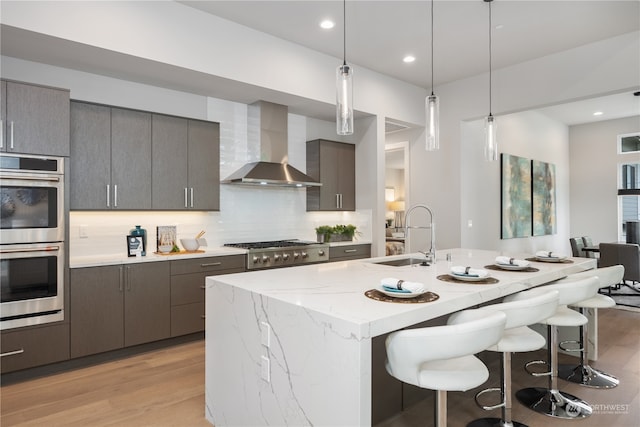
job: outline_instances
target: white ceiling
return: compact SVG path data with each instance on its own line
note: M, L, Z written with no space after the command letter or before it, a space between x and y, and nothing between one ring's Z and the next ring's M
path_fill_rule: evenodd
M609 0L558 1L494 0L492 4L492 69L502 68L640 29L640 2L636 0L617 1ZM346 58L356 74L359 66L379 72L427 89L431 89L431 1L416 1L348 0L346 5ZM195 8L338 58L336 67L343 56L343 2L330 0L271 1L265 0L203 1L179 1ZM440 0L433 3L433 51L433 76L436 93L437 85L488 72L489 67L489 3L482 0ZM542 109L542 112L569 125L631 116L640 114L640 98L627 93ZM324 19L333 19L337 25L331 30L322 30L318 24ZM406 54L415 55L416 61L407 65L401 61ZM602 116L593 116L594 111L603 111Z
M492 68L501 68L618 35L640 30L640 1L588 0L557 1L496 0L491 3L493 17L492 44ZM364 67L428 89L431 85L430 1L348 0L346 4L347 62L354 67L356 77L358 67ZM336 57L336 67L341 63L343 54L342 19L342 2L330 0L248 1L243 0L217 1L179 1L189 6ZM2 25L2 54L151 84L159 84L170 88L207 95L213 76L206 76L162 64L146 64L116 53L98 50ZM436 88L440 84L488 72L488 4L482 0L439 0L434 3L434 80ZM603 109L604 115L594 119L603 120L640 114L639 98L626 93L603 98L608 107L582 103L544 109L546 113L570 125L594 120L592 109ZM246 103L262 98L265 89L226 81L217 86L227 91L216 95ZM329 106L291 97L285 103L290 106L290 111L321 118L333 115ZM324 18L334 18L338 24L330 31L322 30L318 24ZM406 64L400 59L409 52L417 58L414 63Z

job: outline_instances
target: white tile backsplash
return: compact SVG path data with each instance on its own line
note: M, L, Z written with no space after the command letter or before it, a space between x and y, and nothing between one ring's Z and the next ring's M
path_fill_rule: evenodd
M70 213L70 246L71 256L94 255L113 255L126 253L125 235L136 225L140 225L148 231L148 251L156 251L156 225L177 225L178 238L193 237L201 230L206 230L205 236L210 247L218 246L232 242L293 239L315 240L315 227L321 225L354 224L362 234L358 238L371 241L372 212L368 210L352 212L306 212L306 189L284 188L248 187L220 184L220 212L164 212L147 211L133 212L108 211L96 212L74 211ZM220 122L220 178L225 178L246 163L259 160L259 147L247 147L247 105L209 98L209 120ZM289 163L302 171L306 171L306 131L308 118L297 115L289 114L289 145L288 149ZM80 238L80 226L86 230L87 238Z

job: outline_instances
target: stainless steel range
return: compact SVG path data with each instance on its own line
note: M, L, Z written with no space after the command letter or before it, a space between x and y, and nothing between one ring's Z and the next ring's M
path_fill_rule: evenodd
M292 266L315 263L326 262L329 260L329 245L315 242L296 240L281 240L279 241L237 243L228 243L223 246L247 249L247 269L251 270Z

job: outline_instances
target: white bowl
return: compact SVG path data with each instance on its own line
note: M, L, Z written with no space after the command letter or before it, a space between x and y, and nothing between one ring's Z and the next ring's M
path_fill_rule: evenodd
M162 253L168 253L172 250L173 246L174 245L161 245L158 247L158 251Z
M196 239L192 238L185 238L179 240L186 251L194 251L198 250L199 246L200 246Z

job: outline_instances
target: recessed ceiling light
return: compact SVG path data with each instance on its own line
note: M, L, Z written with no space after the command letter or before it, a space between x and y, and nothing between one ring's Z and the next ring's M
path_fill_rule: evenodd
M593 116L599 116L603 115L603 112L601 111L597 111L593 113Z
M335 26L335 22L331 20L327 19L325 20L324 20L320 23L320 27L324 29L330 29L334 27Z
M403 62L407 63L411 63L415 61L416 59L415 57L411 55L408 55L403 58Z

